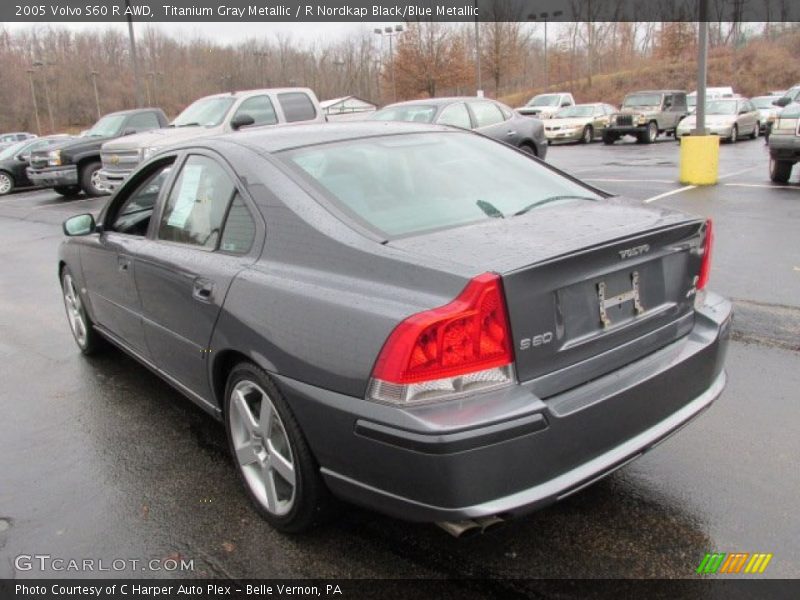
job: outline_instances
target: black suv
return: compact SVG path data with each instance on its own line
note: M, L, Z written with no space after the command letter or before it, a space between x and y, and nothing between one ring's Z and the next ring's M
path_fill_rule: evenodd
M168 124L166 116L162 110L157 108L144 108L110 113L104 116L83 136L46 149L32 153L27 171L28 178L34 186L48 187L63 195L73 195L82 190L89 196L96 196L107 193L97 187L98 173L101 167L100 150L103 143L114 138L164 127Z

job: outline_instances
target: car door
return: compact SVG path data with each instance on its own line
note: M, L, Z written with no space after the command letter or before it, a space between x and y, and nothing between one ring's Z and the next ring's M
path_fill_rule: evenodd
M506 117L501 110L494 102L488 101L474 101L466 103L472 115L475 130L485 135L514 146L518 146L521 140L521 134L513 125L513 119Z
M246 115L253 119L253 124L242 127L243 128L273 125L278 124L278 117L274 106L269 96L264 94L259 94L245 99L240 103L231 119L231 123Z
M177 169L170 191L163 196L158 217L151 225L150 235L137 250L135 270L137 290L141 299L144 333L154 364L182 385L202 398L210 397L207 369L209 354L215 350L208 347L214 326L232 280L238 273L256 260L260 247L258 240L263 234L263 222L259 224L256 212L229 166L221 157L209 151L192 150Z
M592 123L594 135L596 137L600 136L608 123L609 118L604 107L601 105L593 107L593 119Z
M95 322L143 357L150 358L142 327L141 306L134 279L134 257L145 238L155 206L169 176L174 157L169 157L138 173L119 190L100 218L101 231L97 238L81 247L80 253L82 269Z

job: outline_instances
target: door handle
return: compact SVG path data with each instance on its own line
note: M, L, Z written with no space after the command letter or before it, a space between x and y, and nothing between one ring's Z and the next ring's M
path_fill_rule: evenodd
M127 257L119 256L118 259L118 267L119 271L124 272L128 271L131 264L131 260Z
M507 134L508 137L516 135L516 131L508 131Z
M196 278L193 283L193 290L192 294L195 299L202 302L210 303L213 298L213 293L215 285L214 282L203 278Z

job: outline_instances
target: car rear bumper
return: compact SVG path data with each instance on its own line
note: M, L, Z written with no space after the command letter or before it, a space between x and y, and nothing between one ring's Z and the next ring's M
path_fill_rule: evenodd
M500 393L490 393L444 405L400 409L346 396L278 377L320 466L323 477L332 492L343 499L405 519L419 521L455 520L493 515L516 516L560 500L608 474L652 448L707 408L722 393L726 380L723 366L732 315L731 303L710 293L704 306L697 311L694 328L687 336L622 368L563 393L542 400L534 395L529 384L514 385Z
M770 157L776 160L800 161L800 136L794 135L783 135L771 134L769 142Z
M133 171L125 171L101 169L98 173L99 182L98 187L104 191L109 192L109 193L115 191L128 177Z
M40 187L70 186L78 184L78 174L77 167L73 165L67 166L39 169L35 169L29 166L26 170L26 174L32 185Z

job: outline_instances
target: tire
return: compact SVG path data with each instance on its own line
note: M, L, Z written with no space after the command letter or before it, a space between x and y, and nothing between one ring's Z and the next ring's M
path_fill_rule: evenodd
M738 140L738 126L734 124L731 131L731 134L728 139L728 142L732 144L737 142Z
M81 190L80 186L56 186L52 189L57 193L67 197L77 195Z
M103 340L95 330L91 321L86 311L79 291L79 287L75 281L68 267L64 266L61 274L62 294L70 328L77 345L84 355L93 355L103 346Z
M319 473L319 469L299 426L285 399L266 372L249 362L242 362L235 366L228 376L225 395L225 425L230 450L240 477L251 500L260 514L273 528L286 533L300 533L318 525L330 516L333 500ZM269 409L269 424L263 424L264 408Z
M760 131L760 123L756 122L753 132L751 134L751 139L755 140L759 137Z
M519 148L523 153L536 157L537 155L536 149L531 145L527 143L524 143L519 146Z
M15 182L13 177L11 174L4 171L0 171L0 196L6 195L10 193L14 190L15 186Z
M610 134L603 133L602 140L605 145L612 145L616 142L618 138L617 137Z
M656 142L658 135L658 126L656 122L652 121L648 124L645 136L645 143L651 144Z
M85 164L82 168L79 175L80 187L87 196L94 197L104 195L107 193L97 187L98 181L98 174L101 167L101 162L97 161L93 161Z
M789 181L794 163L790 161L782 161L770 158L769 169L771 182L780 183L786 183Z
M592 125L586 125L583 132L580 142L583 144L589 144L593 141L594 137L594 131Z

